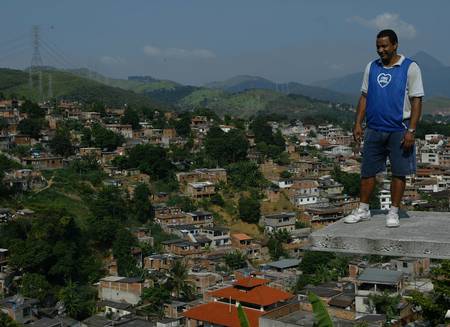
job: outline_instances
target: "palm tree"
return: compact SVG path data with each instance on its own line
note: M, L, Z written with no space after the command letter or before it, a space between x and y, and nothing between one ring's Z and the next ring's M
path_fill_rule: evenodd
M179 299L181 294L188 295L186 296L190 297L192 289L190 284L188 280L188 268L182 260L176 260L173 265L169 273L169 278L167 282L167 286L175 293L175 297Z
M308 292L308 298L312 306L314 315L315 317L315 321L318 327L333 327L333 324L331 319L324 304L323 303L317 295L311 292Z

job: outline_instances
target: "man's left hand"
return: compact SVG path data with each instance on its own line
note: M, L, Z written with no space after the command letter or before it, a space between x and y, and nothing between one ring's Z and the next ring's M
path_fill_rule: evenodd
M402 145L404 149L408 151L408 150L412 149L413 145L414 145L415 141L414 133L407 131L404 135L404 137L402 141Z

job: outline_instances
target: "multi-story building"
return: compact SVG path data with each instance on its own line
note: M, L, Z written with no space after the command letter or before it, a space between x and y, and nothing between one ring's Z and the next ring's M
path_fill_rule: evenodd
M108 276L100 279L98 290L98 295L101 300L104 300L116 302L123 302L135 305L140 302L144 285L143 281L139 278L131 278L115 276Z
M262 216L260 220L260 224L264 226L266 233L271 233L279 231L285 230L289 232L295 230L295 224L297 216L295 212L283 212L279 213L269 215Z
M206 182L202 182L188 183L186 189L186 194L190 197L194 199L208 198L215 194L215 188L214 183L207 181Z

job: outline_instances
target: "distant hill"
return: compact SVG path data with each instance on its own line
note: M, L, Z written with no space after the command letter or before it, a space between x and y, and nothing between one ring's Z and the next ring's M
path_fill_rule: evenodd
M53 96L57 98L62 98L82 101L88 103L99 101L111 106L121 106L125 104L138 107L141 106L149 106L157 108L162 107L161 105L151 99L150 97L117 87L110 86L92 79L84 77L79 71L77 74L71 72L49 69L42 72L42 82L44 96L48 96L49 86L49 76L51 73L52 82ZM29 82L29 76L27 72L19 70L0 68L0 92L7 96L14 95L27 98L35 101L39 101L38 82L37 75L33 80L34 87L30 91Z
M435 97L445 97L450 98L450 88L447 86L450 85L450 67L444 65L438 60L425 52L421 51L411 57L419 64L421 68L426 97L430 98ZM313 83L314 86L322 87L333 91L357 95L360 91L363 75L363 71L338 78Z
M301 118L305 116L313 116L318 114L333 115L339 116L344 120L349 117L353 120L354 113L349 110L343 110L337 109L328 102L322 101L299 95L291 94L288 95L270 90L255 89L232 93L217 89L209 89L203 88L193 91L192 93L178 101L177 106L183 109L207 108L211 109L220 115L229 114L247 118L256 114L277 114L284 115L290 118Z
M312 98L325 101L344 103L354 103L357 101L356 97L351 95L340 92L332 91L325 88L315 86L311 86L295 82L283 83L277 83L261 77L245 75L239 75L223 81L214 82L206 84L206 87L214 89L220 89L227 92L240 92L253 89L265 89L288 94L300 94Z

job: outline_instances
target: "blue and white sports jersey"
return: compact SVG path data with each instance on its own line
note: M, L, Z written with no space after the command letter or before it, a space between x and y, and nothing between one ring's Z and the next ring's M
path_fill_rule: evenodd
M390 67L384 67L381 60L377 59L368 64L364 75L363 84L361 90L365 93L367 98L366 111L366 119L368 127L379 131L392 132L404 130L406 128L402 121L409 118L411 105L409 99L411 97L421 97L424 95L420 69L415 62L401 55L399 61Z

